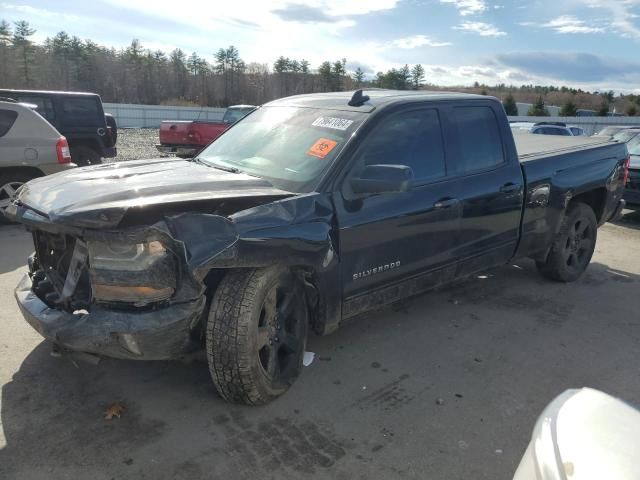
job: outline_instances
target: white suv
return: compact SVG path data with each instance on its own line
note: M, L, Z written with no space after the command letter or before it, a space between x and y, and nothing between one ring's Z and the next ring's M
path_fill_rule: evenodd
M2 213L9 203L16 190L25 183L34 178L47 175L77 166L72 162L67 141L50 123L32 109L29 105L0 100L0 221L2 221Z

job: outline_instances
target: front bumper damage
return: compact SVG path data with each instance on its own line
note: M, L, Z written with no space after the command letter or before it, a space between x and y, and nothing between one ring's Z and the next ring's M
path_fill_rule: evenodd
M15 290L15 298L26 321L44 337L69 350L91 353L124 359L162 360L178 358L199 348L198 327L206 304L205 296L190 302L175 304L159 309L142 311L124 311L101 308L95 305L90 312L82 311L71 313L60 309L50 308L32 292L32 280L26 274Z
M327 334L339 327L341 302L339 284L338 258L331 235L331 203L326 197L314 194L267 203L226 216L193 212L167 216L152 225L115 231L107 225L101 229L94 218L101 218L98 211L82 218L44 216L19 203L11 204L12 217L24 224L37 236L39 231L86 240L125 238L137 244L152 235L169 246L177 261L176 291L169 300L142 306L106 303L93 300L74 306L75 295L60 308L34 285L42 267L35 259L30 261L30 274L23 279L15 290L15 296L25 320L44 337L69 350L127 359L161 360L179 358L202 347L202 338L208 302L225 270L231 268L259 268L279 264L290 266L304 283L312 316L311 326L318 334Z

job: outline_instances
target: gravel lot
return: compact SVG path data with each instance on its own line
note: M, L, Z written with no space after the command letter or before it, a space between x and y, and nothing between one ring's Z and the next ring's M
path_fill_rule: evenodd
M127 128L118 130L118 140L117 144L118 154L114 161L123 161L139 159L145 159L165 157L168 155L161 155L154 146L159 142L159 130L147 128Z
M22 320L11 291L25 271L24 260L32 249L29 236L19 226L0 226L2 250L0 265L0 479L35 480L92 478L96 480L135 479L308 478L345 480L370 479L511 479L538 415L549 401L569 387L592 386L639 405L640 312L640 216L636 214L617 224L607 224L600 230L597 248L590 270L576 283L565 285L542 280L529 260L503 267L398 305L354 319L330 337L311 337L308 347L317 357L286 396L262 408L237 407L223 402L215 392L204 363L118 361L104 358L97 366L50 356L51 346ZM116 400L127 408L120 419L104 420L103 411Z

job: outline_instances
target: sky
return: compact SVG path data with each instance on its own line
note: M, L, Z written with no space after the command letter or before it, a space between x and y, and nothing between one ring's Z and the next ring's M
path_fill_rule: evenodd
M315 68L324 60L348 59L347 68L352 71L359 67L370 77L389 68L420 63L425 67L427 81L440 85L469 85L476 81L487 84L545 84L564 85L591 90L640 93L640 0L290 0L55 0L0 0L0 19L29 21L36 30L35 40L41 41L61 30L108 46L125 47L136 37L146 48L170 51L178 47L188 53L195 52L211 61L217 48L235 45L246 62L272 63L279 55L308 60Z

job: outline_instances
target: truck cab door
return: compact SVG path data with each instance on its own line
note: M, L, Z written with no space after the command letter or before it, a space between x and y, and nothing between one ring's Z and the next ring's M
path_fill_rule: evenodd
M509 132L502 131L498 120L505 113L497 111L493 101L471 105L451 106L447 111L447 119L454 132L451 155L455 179L455 196L459 199L461 210L459 243L454 254L460 260L458 276L471 273L508 262L513 256L517 247L523 203L524 181L522 170L513 144L506 136Z
M414 108L382 117L363 139L352 157L346 174L339 183L334 195L334 201L339 229L339 246L344 300L343 319L367 309L390 302L428 288L451 276L454 271L454 254L458 239L461 206L451 193L453 179L449 176L445 148L444 133L438 108ZM367 165L405 165L412 169L413 179L406 191L372 194L355 194L351 186L351 179L359 177Z

